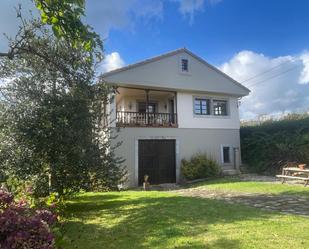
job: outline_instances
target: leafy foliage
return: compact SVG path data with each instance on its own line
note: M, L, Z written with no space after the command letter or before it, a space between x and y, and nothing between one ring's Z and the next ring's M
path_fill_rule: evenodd
M218 176L220 173L220 168L216 161L210 158L205 154L199 154L192 156L190 160L182 159L181 164L181 171L184 177L189 180L200 179L210 177Z
M85 1L83 0L35 0L36 7L40 10L42 23L46 24L51 25L54 35L58 38L65 38L70 41L74 48L80 44L86 51L90 51L98 46L102 46L99 36L94 32L92 30L90 26L86 25L81 21L81 17L84 16L85 5Z
M240 131L242 152L242 161L248 165L250 171L257 172L271 173L272 174L277 172L287 162L309 163L309 117L304 116L292 115L283 120L277 121L269 121L261 125L255 126L242 127Z
M34 183L35 191L41 190L43 196L48 192L56 192L61 195L83 189L108 189L115 188L125 174L120 158L115 157L114 150L120 144L112 145L112 140L115 135L109 127L108 118L108 113L104 111L107 104L112 101L109 97L113 89L96 79L95 69L101 58L101 51L99 47L94 51L85 51L80 43L73 46L62 39L58 39L38 21L27 22L23 20L19 34L15 40L10 41L15 50L13 59L4 57L0 59L0 79L11 79L1 91L0 102L0 125L1 129L0 140L0 168L8 175Z
M57 222L57 215L49 209L38 209L30 208L30 204L26 201L22 199L17 201L14 200L13 195L3 189L0 189L0 248L6 249L17 248L49 249L54 248L55 239L51 229Z

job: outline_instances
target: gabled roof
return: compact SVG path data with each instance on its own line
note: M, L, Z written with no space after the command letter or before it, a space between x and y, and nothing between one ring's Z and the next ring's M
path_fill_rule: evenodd
M161 60L165 58L173 56L178 54L185 53L191 56L200 62L216 72L233 83L248 93L246 94L242 94L245 95L249 94L250 90L220 70L192 52L189 50L185 48L181 48L173 51L168 52L142 61L119 68L105 73L100 76L103 78L108 78L108 77L116 75L122 72L136 68L147 64Z
M191 52L185 48L180 48L175 50L174 50L160 55L143 60L136 63L130 64L126 66L113 70L110 71L103 74L102 75L103 78L107 76L113 75L113 74L127 70L152 62L177 54L181 52Z

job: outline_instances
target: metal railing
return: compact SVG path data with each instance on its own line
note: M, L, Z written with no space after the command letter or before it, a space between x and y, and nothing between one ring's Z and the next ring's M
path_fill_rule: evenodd
M117 111L116 114L116 120L117 126L159 126L170 127L168 126L175 127L177 124L177 114L175 113L153 113L139 112Z

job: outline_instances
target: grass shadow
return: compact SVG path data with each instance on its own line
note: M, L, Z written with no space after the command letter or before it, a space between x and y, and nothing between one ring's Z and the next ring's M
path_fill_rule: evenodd
M245 221L253 221L247 225L252 227L255 221L266 220L270 219L274 214L247 207L236 205L227 205L223 202L215 200L176 196L160 192L133 192L129 191L120 193L109 193L94 195L82 195L73 199L69 202L67 211L72 214L65 226L65 236L62 244L63 248L108 248L110 249L151 248L239 248L239 240L227 238L229 232L224 229L229 224ZM214 226L222 227L220 233L210 232Z

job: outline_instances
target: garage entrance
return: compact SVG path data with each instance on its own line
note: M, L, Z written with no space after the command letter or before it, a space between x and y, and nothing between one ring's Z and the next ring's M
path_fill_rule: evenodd
M138 145L138 167L139 185L143 185L142 184L144 180L144 175L148 174L150 184L172 183L176 183L176 160L175 147L176 141L171 139L158 139L150 140L146 139L144 140L139 140Z

